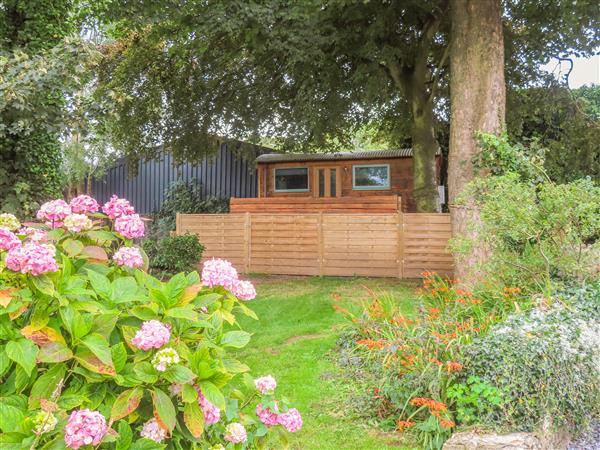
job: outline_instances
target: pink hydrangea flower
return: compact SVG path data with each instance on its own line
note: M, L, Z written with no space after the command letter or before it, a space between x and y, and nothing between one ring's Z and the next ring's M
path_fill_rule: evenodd
M222 259L214 259L205 261L203 265L202 276L202 283L209 287L222 286L228 290L232 291L239 281L237 270L232 266L230 262Z
M274 412L269 408L264 408L259 403L256 407L256 413L260 420L265 426L270 427L275 426L279 424L279 416L278 411L277 404L275 405Z
M277 383L274 377L267 375L268 376L261 377L254 380L255 385L258 391L263 394L272 393L276 389Z
M145 227L143 221L138 214L132 214L130 215L125 215L117 217L114 224L115 231L116 231L125 237L129 239L139 238L144 236Z
M14 248L21 247L21 240L12 232L5 228L0 228L0 250L10 250Z
M94 223L84 214L71 214L65 218L63 222L64 227L71 232L77 233L82 231L91 229Z
M247 434L245 429L243 425L239 423L235 422L227 425L225 432L224 439L235 444L245 442L247 439Z
M159 443L168 437L168 432L160 426L155 418L152 418L145 423L140 433L141 437L149 439Z
M170 341L170 326L157 320L151 320L149 321L145 321L134 337L131 342L136 347L145 351L155 348L160 348Z
M47 202L42 205L37 213L37 218L45 221L47 225L53 228L58 228L57 224L62 222L64 218L71 214L71 209L69 205L65 201L61 199L51 201Z
M19 235L23 235L27 236L27 240L31 242L39 243L44 242L48 239L48 235L47 231L35 228L29 227L22 227L18 232Z
M70 200L70 206L73 213L82 213L80 214L89 213L93 213L99 211L99 205L95 199L87 195L80 195Z
M205 425L211 425L219 422L220 418L220 409L209 401L202 393L201 389L197 386L194 386L198 394L198 402L203 412L205 421Z
M88 409L72 411L67 424L64 430L64 435L65 443L68 448L76 449L86 445L99 445L108 430L105 419L98 411L92 411Z
M114 220L119 217L126 215L134 214L135 212L134 208L130 204L128 200L120 198L115 195L113 195L108 202L106 202L102 208L102 210L110 219Z
M112 258L118 265L132 268L141 267L144 265L144 261L139 249L135 247L120 247L114 254Z
M294 408L290 408L287 412L279 414L278 418L279 422L287 431L292 432L296 432L300 430L303 424L301 416L298 410Z
M53 246L41 245L34 243L28 243L21 247L16 247L10 250L5 259L6 267L15 272L28 273L37 276L49 272L54 272L58 270L58 266L55 259L55 250Z
M256 291L253 284L249 281L243 280L238 280L236 284L233 287L232 292L235 296L241 300L247 300L245 301L253 300L256 296Z

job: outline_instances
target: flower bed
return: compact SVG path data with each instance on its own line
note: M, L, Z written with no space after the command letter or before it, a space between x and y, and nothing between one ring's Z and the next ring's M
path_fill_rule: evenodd
M93 198L81 195L68 203L59 199L42 205L37 217L45 223L22 226L13 215L0 215L0 410L0 446L4 449L43 448L186 449L190 448L235 449L263 447L269 433L285 441L285 432L297 432L303 424L299 412L275 396L276 382L272 377L251 378L246 365L232 357L227 351L247 346L251 335L241 330L225 331L237 325L236 314L257 317L241 300L251 300L257 295L251 283L239 279L237 272L226 260L207 261L201 275L195 272L176 275L166 282L146 274L147 258L134 241L144 235L144 224L127 200L114 197L101 208Z
M417 289L421 302L414 314L405 316L393 299L377 298L365 306L359 316L339 308L351 320L351 336L361 370L368 373L365 379L376 380L371 410L377 414L383 427L405 433L410 443L416 441L424 448L439 449L456 428L509 432L542 430L546 433L558 430L578 434L595 418L600 417L600 287L598 283L556 295L552 303L536 304L516 287L507 287L497 291L483 291L476 295L458 287L451 281L426 272L422 288Z

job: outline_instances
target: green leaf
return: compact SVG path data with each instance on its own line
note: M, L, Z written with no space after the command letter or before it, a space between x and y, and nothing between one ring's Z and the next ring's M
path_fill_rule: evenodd
M40 348L37 358L38 362L49 363L54 363L66 361L73 357L73 353L69 347L65 343L61 342L50 342Z
M197 402L198 394L196 390L193 386L188 384L184 384L182 388L182 398L185 403L193 402Z
M111 313L107 313L96 315L94 317L92 329L97 333L103 336L110 336L113 331L115 327L119 317L117 313Z
M251 369L246 365L237 360L233 359L226 358L222 360L224 368L229 372L234 374L247 372Z
M138 293L138 286L135 278L131 277L121 277L112 282L112 287L111 300L115 303L125 303L134 300Z
M167 369L163 374L164 378L169 381L181 384L185 384L190 382L194 380L196 376L190 369L184 366L180 365L176 365Z
M47 295L52 296L55 294L55 290L54 285L51 279L46 275L41 275L36 277L32 277L31 280L35 288L40 292Z
M86 336L80 342L87 347L93 354L97 356L99 360L108 365L113 366L111 351L108 343L106 339L102 336L96 333L91 334Z
M116 236L112 232L104 230L91 230L86 233L89 238L93 240L98 241L98 243L101 243L109 241L116 240Z
M22 431L23 424L25 420L25 412L12 405L5 402L5 398L0 397L0 429L3 433L18 432Z
M19 339L17 340L8 342L6 346L6 352L8 357L17 364L30 376L36 364L36 360L39 350L37 346L32 342L26 339Z
M225 347L242 348L247 345L250 340L251 334L247 332L243 331L231 331L226 333L225 333L221 339L220 344Z
M4 345L0 345L0 377L2 377L8 370L11 364L11 362L6 353Z
M60 309L60 313L63 324L72 337L76 339L80 339L86 335L91 329L92 324L91 320L86 320L78 311L71 307L67 306Z
M95 292L101 297L105 299L110 299L112 293L112 289L110 280L104 275L96 271L92 270L88 270L88 276L91 285Z
M126 364L127 360L127 352L124 343L120 342L112 347L111 348L111 353L112 359L115 369L117 373L121 372L124 368Z
M161 426L162 426L170 432L175 428L176 422L176 410L171 400L163 391L158 388L154 388L151 392L152 400L154 408L154 413L155 417Z
M118 421L118 432L119 436L116 442L116 450L127 450L131 447L133 438L133 434L130 425L124 420Z
M197 401L184 404L184 421L186 425L192 436L196 438L200 438L204 431L204 415Z
M51 367L36 380L31 389L29 399L29 409L35 409L39 408L41 399L50 400L52 394L56 389L59 383L64 377L67 369L65 364L56 364Z
M65 252L71 257L75 257L81 253L84 247L83 243L81 241L72 239L67 239L62 242L62 247Z
M171 317L175 318L188 320L193 321L197 321L199 318L198 313L194 310L192 306L186 306L182 307L176 307L169 309L165 312L165 315Z
M143 396L143 391L140 387L122 392L116 399L112 407L110 417L112 421L116 421L125 417L137 409Z
M135 365L134 369L133 369L136 376L140 381L151 384L155 383L158 379L158 374L157 376L156 371L152 365L149 362L145 361Z
M220 390L210 381L203 380L199 382L202 393L207 399L221 410L225 409L226 405L224 396Z
M147 306L135 306L130 311L132 315L144 321L158 319L158 315L151 307Z
M130 448L130 450L161 450L167 446L156 442L146 438L142 438L137 440L136 440Z
M79 349L75 355L75 359L84 367L89 370L97 374L113 376L117 374L112 364L107 364L103 362L94 354L90 351L83 349ZM110 355L110 350L108 354Z

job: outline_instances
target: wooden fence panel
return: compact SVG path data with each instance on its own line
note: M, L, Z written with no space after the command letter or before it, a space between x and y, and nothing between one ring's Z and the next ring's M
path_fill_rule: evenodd
M453 259L447 248L448 240L451 236L451 224L449 214L405 213L403 217L404 251L404 277L409 278L420 277L422 272L427 270L445 275L451 275L453 271Z
M236 214L181 214L177 216L177 234L196 233L206 248L203 258L221 257L230 260L240 272L256 272L276 274L303 275L370 276L385 277L418 278L424 270L450 275L453 269L452 256L448 253L447 244L451 234L450 218L448 214L357 213L353 214L329 213L290 214L276 213L246 213Z
M397 219L398 214L322 214L323 255L322 270L322 275L347 275L395 277L399 275L398 267L401 262L398 258Z

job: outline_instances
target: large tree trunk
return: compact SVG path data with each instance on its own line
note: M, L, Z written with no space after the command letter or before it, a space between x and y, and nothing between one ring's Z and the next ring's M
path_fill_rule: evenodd
M416 204L416 208L418 212L436 212L438 209L438 198L436 164L436 154L439 149L439 144L435 135L435 121L432 101L428 98L421 99L413 99L412 106L413 120L411 133L412 137L413 161L413 194Z
M476 224L479 220L479 214L472 201L467 201L464 206L458 207L455 203L457 197L477 174L472 164L473 158L479 150L475 134L479 131L499 134L504 126L505 111L504 50L503 44L501 0L451 0L451 15L452 27L450 60L451 121L448 177L450 210L452 218L452 227L454 236L470 233L469 224ZM471 254L458 259L455 270L457 277L468 283L476 280L477 266L485 257L485 250L477 249Z

